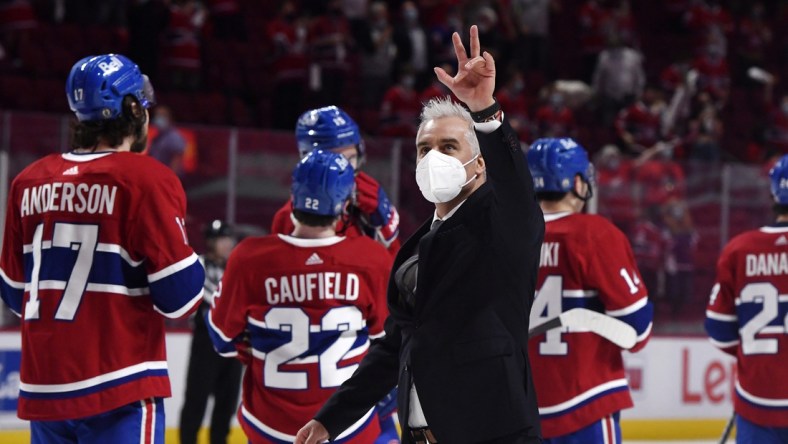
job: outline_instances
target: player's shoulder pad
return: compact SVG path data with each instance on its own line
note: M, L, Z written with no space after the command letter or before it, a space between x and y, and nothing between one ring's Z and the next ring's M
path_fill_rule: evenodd
M46 178L51 178L51 169L55 163L60 161L62 154L58 153L53 153L36 160L22 169L22 171L16 175L12 181L12 184L24 180L35 180L41 178L42 176Z
M766 234L762 232L761 233L760 229L754 229L739 234L735 236L727 243L723 249L723 253L731 253L737 250L751 246L754 240Z
M136 179L141 175L145 180L138 180L138 186L144 188L156 188L151 191L162 192L159 188L164 184L183 189L180 180L174 172L167 166L153 157L144 154L127 152L114 153L116 164L120 166L113 173L130 180Z
M371 263L375 265L382 263L390 265L393 260L393 258L389 250L380 243L366 236L358 236L354 237L348 237L344 242L349 246L353 246L354 251L362 250L365 253L363 257L359 257L362 263Z
M608 219L602 216L595 214L588 214L583 213L575 215L580 219L585 232L596 237L625 236L623 232Z

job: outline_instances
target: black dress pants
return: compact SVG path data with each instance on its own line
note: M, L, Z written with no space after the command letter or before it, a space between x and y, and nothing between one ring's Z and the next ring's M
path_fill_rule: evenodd
M195 317L195 325L188 368L185 398L180 420L180 443L185 444L196 444L197 434L202 422L209 396L214 395L214 406L210 424L210 444L226 444L232 418L238 407L238 398L242 369L242 365L238 360L222 357L215 352L202 315L204 311L202 306Z

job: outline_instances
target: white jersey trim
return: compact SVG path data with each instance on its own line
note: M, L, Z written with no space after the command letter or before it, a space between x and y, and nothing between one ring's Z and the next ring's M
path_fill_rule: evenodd
M540 415L558 413L572 408L592 397L609 390L622 387L628 387L627 379L623 378L610 381L597 386L566 401L552 406L541 407L538 409Z
M636 302L626 307L620 309L614 310L606 310L606 314L610 316L616 317L625 316L633 313L639 310L647 305L648 301L648 297L646 296Z
M760 231L766 233L770 234L781 233L788 233L788 227L777 227L765 226L760 228Z
M142 261L137 261L131 258L131 255L121 246L117 244L103 243L98 243L96 246L96 251L119 254L123 260L133 267L137 267L144 262ZM28 254L32 252L33 248L32 244L27 244L23 246L23 253ZM42 249L48 249L52 248L52 241L42 241Z
M202 287L197 295L192 298L189 302L179 309L173 312L168 313L161 310L154 304L154 309L158 312L166 317L173 319L179 318L192 309L193 307L201 302L203 298L204 289Z
M218 328L212 319L213 310L209 310L207 318L209 325L212 329L223 341L228 342L228 343L233 341L233 338L228 337L223 331Z
M260 420L254 416L246 408L242 403L241 408L241 413L244 417L244 418L266 434L277 439L290 442L294 442L296 437L276 430L266 425ZM374 406L360 419L341 434L334 439L339 440L354 433L369 420L370 416L374 413Z
M368 340L363 344L358 346L350 350L344 355L343 355L338 362L357 357L362 355L368 351L371 342ZM289 364L315 364L319 363L319 356L315 355L311 355L303 358L295 358L287 362ZM268 354L253 348L251 348L251 353L253 357L259 360L265 360Z
M737 393L748 401L752 403L767 407L788 407L788 399L783 399L765 398L754 395L750 393L743 389L738 380L736 382L736 389Z
M710 319L725 322L737 322L738 318L736 314L730 315L732 314L725 314L714 311L707 309L706 312L706 317Z
M736 346L740 343L739 339L731 341L726 342L718 341L712 338L708 338L711 343L711 344L720 349L732 347Z
M137 267L144 262L142 260L138 261L133 260L129 253L121 246L117 244L102 243L98 243L96 247L96 251L106 252L119 254L127 263L133 267Z
M148 361L84 380L71 383L61 384L29 384L24 382L20 382L20 389L32 393L54 393L69 392L88 388L125 377L148 370L167 370L167 361Z
M9 278L2 268L0 268L0 276L6 283L6 284L15 289L20 290L24 290L26 286L25 282L21 282L15 281Z
M116 153L116 151L110 151L112 152L89 153L83 154L79 154L71 152L62 154L62 157L66 160L74 162L88 162L94 160Z
M649 323L646 329L641 335L637 336L636 341L636 343L639 343L643 341L648 338L651 333L653 322L649 322Z
M559 212L555 213L545 213L544 216L544 221L547 222L551 222L567 216L572 214L574 213L568 212Z
M386 336L386 334L385 330L384 330L377 334L369 334L368 337L372 340L381 338Z
M304 239L282 234L278 234L278 237L283 241L289 244L299 247L321 247L334 245L346 239L346 237L338 236L333 236L324 238L312 239Z
M587 298L594 297L598 296L598 291L594 290L562 290L562 297L573 298Z
M137 288L130 288L120 285L92 283L88 283L86 286L85 291L90 292L95 292L117 294L132 297L144 296L149 294L149 288L145 287ZM40 290L62 290L66 289L67 281L51 280L39 281L38 288ZM24 285L25 291L30 291L32 287L32 284L28 283Z
M171 265L166 267L159 271L148 275L148 280L150 284L154 282L162 279L174 274L193 265L195 262L199 262L199 258L193 251L191 255Z
M140 400L141 412L140 438L140 444L145 444L146 436L145 430L145 426L147 421L147 410L146 405L147 399Z

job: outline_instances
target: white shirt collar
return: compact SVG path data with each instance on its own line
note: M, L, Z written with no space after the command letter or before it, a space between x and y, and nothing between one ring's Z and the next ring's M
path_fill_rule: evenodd
M544 213L544 218L545 222L550 222L567 216L573 213L566 211L564 212L550 213Z
M447 220L456 213L456 212L460 207L467 199L465 199L458 204L451 210L442 218L437 215L437 210L435 210L434 215L432 222L433 224L436 220L440 220L444 222Z

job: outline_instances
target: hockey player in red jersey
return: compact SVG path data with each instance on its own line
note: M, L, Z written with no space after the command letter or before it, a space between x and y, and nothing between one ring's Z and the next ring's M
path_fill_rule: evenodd
M336 105L307 111L300 116L297 122L295 132L299 153L302 158L315 149L327 150L344 155L356 171L356 185L352 199L337 227L337 233L351 237L366 235L387 247L393 256L399 250L399 214L378 182L370 176L359 170L364 160L365 150L359 129L354 120ZM291 234L294 227L291 214L292 201L288 201L274 216L271 229L272 234Z
M599 216L580 213L592 192L593 168L584 149L570 138L540 139L532 144L527 154L529 167L533 176L537 196L545 218L545 233L540 262L536 294L531 313L531 325L536 326L568 310L580 307L603 313L630 324L638 334L637 341L631 351L637 351L645 345L651 333L653 309L639 275L631 248L625 235L609 221ZM547 444L612 444L621 442L619 420L620 410L633 406L625 374L620 347L580 327L564 327L530 338L529 349L543 435Z
M208 317L209 330L218 353L228 357L238 356L249 363L243 382L243 401L237 417L252 444L294 442L297 430L312 417L329 397L354 372L369 346L369 341L384 334L383 323L388 313L385 295L392 258L383 246L365 236L338 236L336 226L350 200L354 185L354 171L347 158L329 151L315 150L302 159L293 173L292 204L295 226L292 233L249 238L240 243L232 253ZM373 443L381 432L374 407L334 442L341 443ZM243 344L247 339L252 346L247 349Z
M783 156L770 171L771 191L774 198L775 222L759 229L746 232L732 239L723 250L717 264L717 281L712 290L706 312L705 328L714 345L737 358L737 378L735 386L734 408L736 415L736 443L776 444L788 442L788 382L785 377L785 363L788 358L788 336L785 329L788 319L788 250L788 156Z
M14 179L9 195L0 268L0 293L5 303L21 318L22 354L18 416L31 421L32 443L164 443L164 412L162 398L171 396L165 351L163 315L171 319L189 315L201 301L204 272L185 235L186 198L179 180L168 168L152 158L138 154L146 146L149 107L153 105L153 90L135 63L121 55L110 54L85 58L74 64L65 86L69 104L78 121L74 126L71 153L50 155L30 165Z

